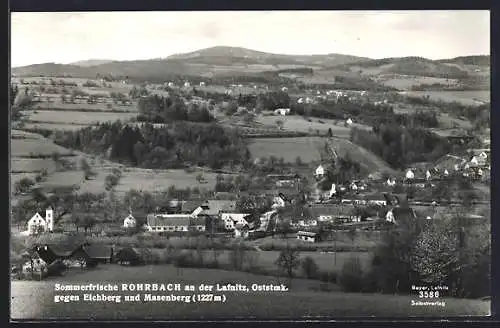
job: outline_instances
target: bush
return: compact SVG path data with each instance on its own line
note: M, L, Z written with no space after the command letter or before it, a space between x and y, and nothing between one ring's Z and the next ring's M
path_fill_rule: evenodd
M321 281L327 283L337 283L337 273L332 271L333 272L324 271L320 271L318 274L320 282Z
M364 274L362 269L360 260L356 257L348 259L343 266L339 277L338 282L340 286L344 292L361 292L363 289L363 280Z

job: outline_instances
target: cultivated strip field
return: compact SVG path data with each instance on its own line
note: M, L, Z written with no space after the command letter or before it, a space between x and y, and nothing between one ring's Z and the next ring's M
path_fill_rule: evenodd
M249 149L253 158L267 157L274 156L278 158L283 157L285 162L294 163L298 155L304 163L316 162L320 160L320 154L317 147L317 143L327 139L320 137L299 137L297 138L261 138L249 139Z
M91 125L96 123L111 122L118 120L127 121L137 116L137 113L125 113L119 112L115 113L111 112L94 112L90 113L75 111L56 111L44 110L42 111L26 111L22 112L28 117L28 120L32 122L66 124Z

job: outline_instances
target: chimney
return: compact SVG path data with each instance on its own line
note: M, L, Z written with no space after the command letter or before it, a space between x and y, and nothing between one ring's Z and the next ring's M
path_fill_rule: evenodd
M53 210L49 207L50 208L46 209L46 213L45 218L47 231L53 231Z

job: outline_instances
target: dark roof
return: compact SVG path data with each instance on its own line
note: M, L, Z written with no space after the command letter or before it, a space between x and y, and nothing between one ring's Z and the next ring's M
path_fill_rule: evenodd
M187 200L189 201L184 201L181 206L181 212L186 213L191 213L202 204L202 201L200 200Z
M141 258L141 254L139 250L135 248L130 247L126 247L121 249L116 253L116 258L119 260L129 260L127 261L134 260L140 260Z
M416 214L414 210L411 208L405 208L397 207L392 210L395 220L406 219L414 219L416 218Z
M236 208L236 201L230 200L207 200L209 201L204 202L203 207L205 207L204 211L202 213L206 215L217 215L221 212L234 212Z
M59 257L67 257L72 255L72 254L83 246L82 244L39 244L34 247L35 250L39 250L47 246L47 250L52 252L55 255Z
M110 246L97 244L91 244L93 245L88 245L83 248L90 258L111 258L112 253L112 249Z

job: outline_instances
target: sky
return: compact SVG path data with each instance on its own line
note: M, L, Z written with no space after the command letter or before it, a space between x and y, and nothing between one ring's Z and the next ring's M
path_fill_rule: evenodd
M163 58L173 54L189 52L214 46L228 46L243 47L260 51L285 54L322 54L335 53L374 58L413 56L440 59L471 55L490 55L490 11L447 11L285 11L165 12L103 12L55 13L11 13L11 67L50 62L65 64L89 59L133 60Z

